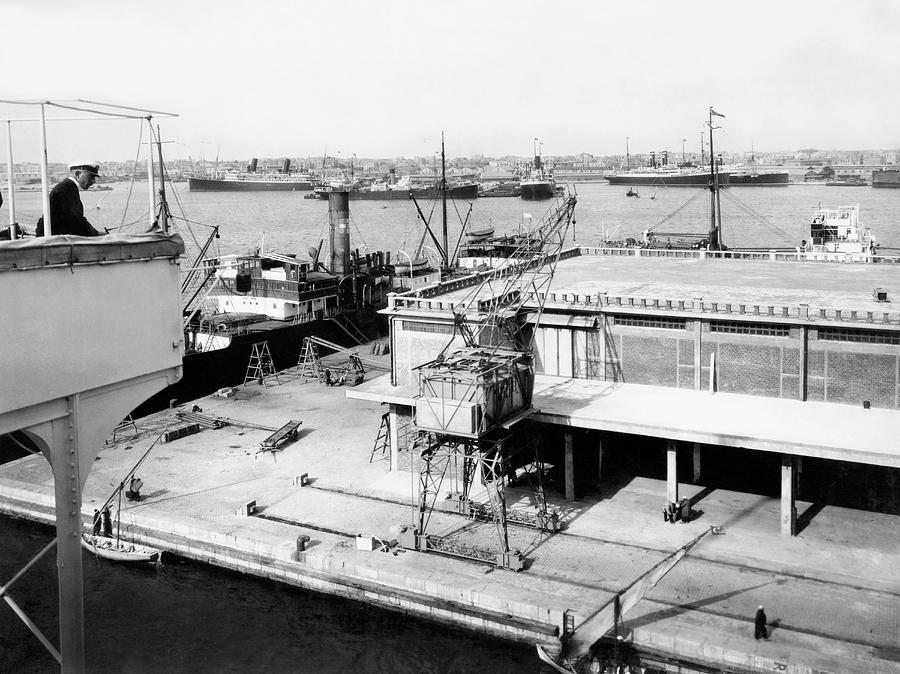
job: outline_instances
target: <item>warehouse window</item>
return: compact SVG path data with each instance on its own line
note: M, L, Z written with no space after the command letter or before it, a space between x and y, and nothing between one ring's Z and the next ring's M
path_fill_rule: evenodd
M671 318L659 316L639 315L615 315L613 324L617 325L639 327L660 328L682 330L686 329L686 319Z
M896 345L900 344L900 333L883 331L827 327L818 329L818 338L822 340L878 344L885 344Z
M429 323L414 321L410 321L402 320L402 330L405 332L416 332L442 334L452 334L454 330L453 324L437 323Z
M786 325L782 325L765 323L743 322L717 321L710 321L710 332L719 333L769 336L782 337L788 337L790 334L790 327Z

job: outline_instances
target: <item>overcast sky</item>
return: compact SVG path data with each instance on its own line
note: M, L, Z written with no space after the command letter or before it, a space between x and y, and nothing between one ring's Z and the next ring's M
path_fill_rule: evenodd
M174 0L0 0L3 32L1 99L87 99L175 112L178 119L159 119L168 158L235 158L322 155L350 157L432 156L444 130L448 156L531 154L535 136L541 140L544 155L624 153L627 136L632 153L663 149L697 151L709 106L726 115L715 144L721 150L871 149L900 147L900 2L893 0L619 0L460 0L193 1ZM51 123L48 135L50 161L67 161L77 156L108 160L132 158L138 145L138 122ZM32 124L14 124L14 160L37 160L38 141ZM35 115L0 105L2 118Z

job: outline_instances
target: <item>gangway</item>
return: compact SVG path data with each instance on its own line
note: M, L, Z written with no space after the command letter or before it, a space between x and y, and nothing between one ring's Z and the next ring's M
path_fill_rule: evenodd
M303 338L313 344L318 345L349 356L354 356L367 365L372 368L386 371L390 371L390 365L382 361L359 354L356 350L348 348L318 337L311 336Z
M537 649L540 659L561 672L577 671L577 662L588 656L592 647L610 632L614 630L617 638L625 615L654 588L665 575L695 546L709 533L720 534L723 530L719 527L711 526L684 545L663 559L633 581L625 588L617 593L596 612L574 628L571 633L564 635L564 650L560 659L567 668L560 667L538 644Z

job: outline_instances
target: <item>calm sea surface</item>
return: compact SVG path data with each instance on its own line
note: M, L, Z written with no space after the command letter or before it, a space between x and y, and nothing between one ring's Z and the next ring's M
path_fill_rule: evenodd
M325 201L304 199L305 192L233 193L189 192L186 183L178 183L168 193L170 208L185 239L206 240L209 225L220 225L219 251L224 254L245 252L262 244L268 250L308 256L308 249L324 239L327 248L328 205ZM809 237L809 222L815 208L860 204L861 223L869 226L882 246L900 248L900 189L793 185L785 187L737 187L722 191L723 235L726 245L754 247L792 247ZM579 200L576 209L575 243L595 246L605 235L610 239L639 238L645 229L673 232L705 232L708 228L708 206L705 191L695 188L639 187L640 198L625 197L626 187L595 183L576 184ZM401 249L412 255L426 234L410 200L389 201L350 201L351 243L362 252ZM126 223L122 231L138 231L147 224L147 183L136 183L129 197L129 184L117 183L112 191L81 193L87 217L95 225L112 229ZM510 233L530 218L536 221L546 214L551 201L530 202L515 198L476 199L468 221L477 229L493 224L497 234ZM32 231L40 212L40 193L30 192L17 194L17 220ZM469 204L448 202L448 238L453 249L456 245ZM440 240L441 203L419 203ZM433 255L434 242L426 238L424 253ZM4 222L8 217L5 205L0 215ZM773 230L787 233L787 240Z
M489 639L355 603L293 589L170 557L161 570L132 569L85 558L87 656L91 672L534 672L542 671L531 647ZM211 225L220 225L219 254L242 253L264 243L266 249L306 256L308 249L327 237L327 203L303 198L304 193L191 193L183 182L168 197L179 228L192 250L192 240L204 241ZM731 188L722 197L724 239L729 246L785 247L808 237L809 218L816 207L860 204L862 222L870 227L884 248L900 248L900 190L796 185L778 188ZM605 234L610 238L639 237L644 229L658 227L658 231L705 231L708 220L706 197L693 188L639 188L641 198L626 198L626 187L579 183L574 242L595 245ZM413 254L425 233L411 202L352 201L350 205L352 245L362 252L401 249ZM120 183L113 190L82 194L87 217L94 225L136 232L146 227L147 183L136 184L129 198L129 185ZM0 604L0 672L56 672L59 668L5 604ZM56 568L53 554L31 570L14 588L11 595L56 642ZM50 528L0 517L0 586L54 535ZM515 197L477 200L469 219L476 229L492 224L498 234L514 231L521 223L544 216L550 202L525 202ZM31 231L40 211L40 193L17 193L17 219ZM448 227L451 247L455 247L468 204L448 205ZM440 204L425 203L421 207L440 233ZM776 234L772 228L788 233L789 241ZM662 221L682 206L676 217ZM0 218L8 219L6 203Z

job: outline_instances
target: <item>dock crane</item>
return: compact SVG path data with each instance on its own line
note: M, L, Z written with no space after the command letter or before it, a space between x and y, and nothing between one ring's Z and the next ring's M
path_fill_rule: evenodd
M547 512L541 479L542 467L534 434L518 430L535 410L531 406L534 381L533 331L525 331L521 313L534 307L539 321L569 227L574 221L575 195L561 197L535 230L528 234L502 265L486 272L453 307L454 334L436 358L416 368L420 380L414 419L416 437L413 445L421 454L417 524L403 529L397 541L405 548L466 557L516 571L523 569L524 561L520 552L509 548L507 521L557 531L557 517ZM440 489L450 466L462 462L462 489L457 501L460 513L494 522L499 542L498 552L474 548L426 532ZM503 482L529 450L534 452L536 516L507 513ZM469 497L477 476L485 488L490 503L477 505Z

